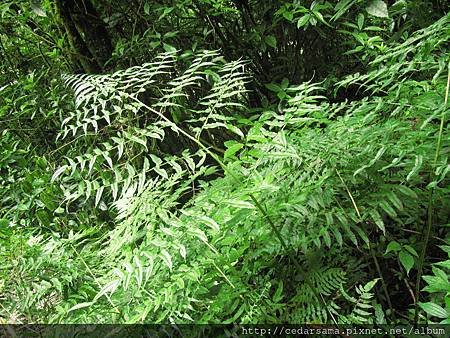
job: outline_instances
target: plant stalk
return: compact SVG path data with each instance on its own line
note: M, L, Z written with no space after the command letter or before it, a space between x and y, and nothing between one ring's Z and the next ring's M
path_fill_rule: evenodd
M422 249L420 255L418 263L418 270L415 288L415 300L414 323L415 327L418 323L419 315L419 305L420 287L425 259L426 253L430 238L433 221L433 200L435 187L434 186L430 188L428 196L427 219L426 229L424 235L424 241ZM440 126L433 165L430 172L430 182L436 167L441 152L443 131L444 127L449 95L450 87L450 60L448 66L448 74L446 91L443 110L440 123Z
M382 284L383 291L385 295L389 308L391 312L391 316L395 315L394 314L392 304L385 280L382 273L378 260L376 257L375 253L370 243L367 243L370 252L376 268L378 274L381 280ZM346 183L343 179L338 170L336 168L336 171L348 194L352 202L354 208L357 214L360 221L361 222L362 222L362 218L359 209L353 196Z

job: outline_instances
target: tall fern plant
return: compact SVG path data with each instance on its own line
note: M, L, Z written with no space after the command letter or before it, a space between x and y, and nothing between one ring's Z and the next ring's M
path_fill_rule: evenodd
M109 103L118 100L138 109L125 119L111 120L103 130L126 139L123 150L125 173L113 170L120 166L119 143L111 150L109 172L126 177L118 193L111 184L111 194L117 214L115 229L108 234L100 254L110 266L109 273L95 277L102 286L95 294L73 294L63 305L55 321L65 317L77 323L90 319L89 313L126 322L238 322L249 323L287 321L361 323L384 322L388 316L395 317L390 296L392 278L384 267L398 262L402 279L407 280L418 263L413 236L404 241L405 231L420 232L425 216L427 185L448 186L448 163L445 157L435 167L431 166L439 125L434 108L441 106L445 79L442 62L449 16L415 34L407 43L393 46L392 51L374 60L368 74L355 74L339 82L337 86L357 85L366 93L363 99L351 102L329 103L319 85L307 83L286 88L282 101L254 119L245 135L239 131L234 106L239 111L246 97L242 94L245 73L228 77L229 83L216 93L204 95L205 109L182 110L198 92L179 90L171 80L168 91L159 96L156 88L149 94L130 85L140 81L135 68L109 76L68 78L69 84L78 84L79 106L98 98L103 87ZM144 113L155 133L165 135L171 128L199 146L200 150L175 156L146 156L151 143L134 134L138 139L125 138L123 122ZM220 71L195 73L195 66L188 66L189 72L180 76L177 84L190 83L199 76L206 83L227 79ZM221 144L214 143L216 127L242 136L228 142L222 159L215 154ZM199 178L215 170L205 165L208 153L225 168L224 177L205 183ZM448 189L436 189L437 222L444 222L447 216ZM193 199L181 208L177 203L178 196L201 187ZM70 180L76 180L78 166L75 162L75 174L62 179L63 187L70 187ZM447 149L448 131L442 130L443 149ZM384 290L375 301L371 294L378 286ZM236 62L227 66L228 73L241 69ZM97 164L98 154L90 172L101 174ZM426 181L431 169L437 173L433 182ZM392 255L393 242L397 242L401 250ZM127 71L137 75L122 81ZM147 128L145 124L133 127L133 131ZM111 304L119 310L111 316ZM283 241L275 240L273 228ZM388 70L396 69L394 79ZM408 43L415 43L417 48L411 49ZM104 166L109 162L103 155Z
M174 52L160 54L154 62L108 75L64 75L64 82L75 91L76 110L62 121L62 129L58 137L64 140L69 140L68 144L76 143L78 153L68 153L67 162L55 171L53 180L63 177L66 201L70 202L83 197L104 209L108 207L102 198L107 190L109 201L116 201L134 193L139 194L143 191L147 176L168 178L168 172L187 170L195 171L193 155L199 149L191 140L178 133L177 125L212 148L219 148L222 141L231 138L233 133L242 136L242 132L232 123L240 116L239 112L244 108L245 100L244 84L247 77L242 62L225 63L218 53L206 51L198 55L178 55ZM151 113L143 107L151 107L159 112L160 116ZM180 158L160 159L167 155L181 154ZM197 156L200 162L205 161L205 154L201 151Z

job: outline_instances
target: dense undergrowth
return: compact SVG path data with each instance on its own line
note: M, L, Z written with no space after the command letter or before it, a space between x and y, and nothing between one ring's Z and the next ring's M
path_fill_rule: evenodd
M152 62L103 75L76 75L65 72L61 78L35 77L34 73L1 88L1 119L11 112L28 115L37 104L46 115L39 130L51 151L44 151L34 136L26 133L26 125L3 129L0 140L0 321L15 323L353 323L449 323L450 313L448 272L450 248L448 233L450 207L448 103L450 15L445 16L401 41L389 41L381 49L364 54L368 65L359 72L325 78L322 82L291 83L286 79L265 84L271 98L257 107L252 104L252 73L246 60L229 61L217 51L182 52L170 49L154 58ZM338 100L339 93L353 93L353 97ZM34 89L43 86L49 91L44 95Z

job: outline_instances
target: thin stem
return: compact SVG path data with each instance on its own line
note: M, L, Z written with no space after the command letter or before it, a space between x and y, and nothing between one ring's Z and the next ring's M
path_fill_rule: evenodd
M354 209L355 209L359 219L362 220L362 218L356 203L347 185L340 174L340 173L336 168L336 171L347 192L352 202Z
M433 206L434 186L430 188L428 196L427 219L427 224L425 232L424 241L418 263L418 270L415 288L415 308L414 323L416 326L418 322L419 312L419 307L418 305L420 293L420 286L422 277L425 258L428 245L431 233L432 226L433 222ZM443 109L438 137L433 165L430 171L430 182L432 177L435 168L436 168L438 160L440 155L442 143L442 138L445 121L446 113L448 102L450 87L450 60L448 66L448 73L447 84Z
M371 254L373 261L374 261L377 272L382 282L382 287L391 313L391 316L395 315L394 314L393 308L389 293L387 287L387 285L383 276L378 260L372 247L370 243L367 245L369 246L369 250Z
M215 262L213 261L212 263L217 270L218 270L221 275L234 290L236 287L234 285L228 278L221 269L217 266Z
M391 314L392 316L393 314L393 309L392 304L385 280L382 273L378 260L376 257L375 253L370 243L367 243L368 247L375 265L377 272L382 282L382 286ZM336 168L336 171L348 194L352 202L354 209L355 209L358 216L360 223L362 219L361 215L354 198L346 183L343 179L338 170Z

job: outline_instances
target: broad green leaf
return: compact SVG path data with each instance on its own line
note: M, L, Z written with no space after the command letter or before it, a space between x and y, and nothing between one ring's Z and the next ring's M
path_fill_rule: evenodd
M450 260L446 260L441 262L435 263L435 265L442 266L440 267L446 268L450 270Z
M163 43L163 47L166 52L175 52L178 50L175 47L169 44L165 43Z
M144 12L147 16L148 15L150 14L150 4L146 1L144 5Z
M276 48L277 44L277 40L274 35L269 35L264 38L265 43L268 45L273 48Z
M264 85L266 86L265 87L271 91L277 93L281 91L283 89L280 86L274 83L269 83Z
M419 305L428 315L439 318L444 319L449 317L449 313L443 308L439 305L432 302L428 302L426 303L419 303Z
M360 13L357 18L358 27L361 31L362 30L364 23L364 15L361 13Z
M30 5L33 12L34 13L39 16L42 17L47 17L47 15L40 5L38 4L40 3L33 2L32 1Z
M326 22L322 14L318 11L313 11L313 13L315 17L319 21L328 26L329 27L333 27L327 22Z
M297 28L300 28L306 25L309 21L311 17L310 14L306 14L300 18L297 22Z
M38 210L35 215L37 216L36 217L42 225L46 226L46 227L50 226L50 224L52 220L46 211L42 209Z
M418 197L416 193L410 188L406 186L402 185L395 186L400 192L406 196L410 197L414 199L417 199Z
M406 251L405 250L401 250L399 254L399 258L402 265L405 269L408 275L409 275L409 272L414 265L414 259L412 255Z
M366 11L371 15L382 18L386 18L389 17L388 8L385 2L381 0L372 0L366 8Z
M326 246L330 248L331 246L331 239L330 235L328 231L324 231L323 234L323 239L326 245Z
M287 20L292 22L294 15L291 11L289 11L285 10L283 13L283 17Z
M409 245L404 245L404 248L411 254L416 257L419 257L417 252L414 248Z
M188 230L190 231L188 232L202 241L206 243L208 243L208 239L206 235L201 229L196 228Z
M102 154L104 158L108 164L111 169L113 169L113 163L111 157L110 157L108 152L103 152L103 154Z
M388 202L384 200L380 200L382 201L379 201L379 205L389 216L393 218L397 217L397 213L396 212Z
M144 146L147 151L148 151L147 144L146 140L142 138L140 138L134 135L129 135L130 140L131 140Z
M244 145L240 143L237 143L231 146L225 151L224 156L225 159L231 157L233 157L238 151L244 147Z
M450 292L450 283L447 278L444 279L438 276L423 276L423 279L427 282L427 286L422 289L430 293L441 292Z
M363 288L364 292L368 292L371 291L378 281L380 279L376 278L378 279L375 279L371 281L366 284L365 284Z
M388 245L386 250L385 255L389 253L390 252L394 252L401 251L402 247L401 246L398 242L395 241L391 241Z

